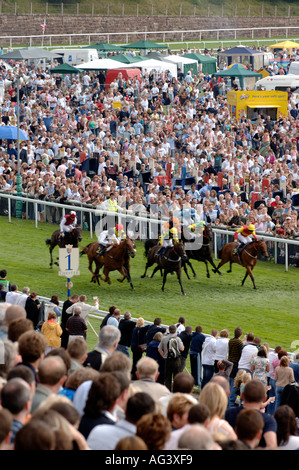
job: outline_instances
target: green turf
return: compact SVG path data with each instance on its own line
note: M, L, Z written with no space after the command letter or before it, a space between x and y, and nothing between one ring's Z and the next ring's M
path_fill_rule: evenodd
M258 291L254 291L249 278L241 288L241 281L244 275L244 269L234 264L232 274L227 274L228 265L222 267L223 276L212 273L210 280L206 276L204 263L192 262L198 277L189 281L183 272L182 280L187 296L182 296L176 276L168 276L165 293L161 292L162 280L159 273L152 279L147 278L141 279L145 265L143 243L137 241L137 255L131 262L131 274L135 288L133 292L127 282L120 284L116 279L121 276L116 272L111 274L112 285L101 282L101 287L90 282L91 276L88 270L87 256L80 258L80 275L72 278L73 286L72 293L86 294L90 304L94 295L98 295L101 309L106 310L112 305L118 306L122 313L129 309L134 317L142 316L147 320L151 320L160 315L164 324L175 323L181 315L185 316L187 323L194 327L201 324L205 333L209 333L213 327L220 329L228 328L231 336L236 326L241 326L244 332L251 331L273 347L279 344L292 353L292 342L297 340L298 292L298 269L290 267L287 273L283 265L259 262L254 271ZM58 267L49 268L49 253L45 241L56 227L52 225L39 223L37 230L32 221L16 219L9 223L7 217L0 217L0 268L7 268L9 280L17 284L19 289L26 285L43 296L49 297L56 293L63 302L67 298L66 278L58 276ZM84 232L81 245L84 246L91 242L89 232Z

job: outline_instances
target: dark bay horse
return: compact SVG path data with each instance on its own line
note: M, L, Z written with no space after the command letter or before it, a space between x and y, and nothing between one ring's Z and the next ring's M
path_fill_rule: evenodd
M190 278L187 269L186 265L188 265L191 269L194 277L197 277L192 265L190 259L206 263L205 264L206 268L207 277L210 278L208 263L210 263L213 268L213 272L220 274L218 275L223 275L217 268L213 260L213 256L211 244L212 236L212 227L206 226L203 232L202 239L200 244L197 249L197 243L190 240L187 240L185 236L183 236L183 240L188 243L188 247L186 250L187 260L183 264L183 268L189 280ZM191 248L192 243L194 243L194 249Z
M230 273L232 270L232 263L236 263L241 265L246 269L246 273L242 281L242 287L248 275L249 275L252 281L254 289L258 289L256 287L254 278L252 272L257 262L257 258L258 254L261 254L267 258L268 258L268 254L266 242L262 240L255 240L245 245L245 246L240 255L234 254L234 251L239 242L233 242L225 244L221 252L221 260L217 267L217 270L226 263L229 262L230 264L230 269L226 272Z
M186 255L183 242L174 242L174 246L168 249L165 257L156 256L158 251L162 247L158 245L153 246L149 251L147 257L147 261L144 274L140 277L144 278L146 275L147 269L155 264L157 264L151 276L150 275L151 279L157 271L160 270L162 275L162 269L163 271L163 278L162 291L164 292L167 274L171 273L176 272L177 276L181 289L182 294L186 295L183 288L181 278L181 274L182 262L186 259Z
M54 248L57 246L60 248L65 248L66 245L71 245L75 248L77 248L82 239L82 230L81 226L77 226L70 232L65 234L65 236L60 240L60 230L55 230L52 235L51 238L46 240L46 244L49 245L50 259L50 268L53 264L53 257L52 253ZM59 265L56 261L54 264Z
M122 278L118 279L119 282L123 282L126 277L133 290L134 288L131 280L130 271L130 266L129 261L130 257L135 257L136 253L135 243L128 237L118 244L114 244L109 250L103 253L103 255L97 255L97 250L99 246L99 242L94 242L83 248L80 255L87 254L89 262L88 268L92 274L91 282L96 282L100 285L99 278L111 285L111 280L109 276L110 271L118 270L122 274ZM102 267L103 269L104 279L99 273ZM95 263L95 272L92 268L93 263Z

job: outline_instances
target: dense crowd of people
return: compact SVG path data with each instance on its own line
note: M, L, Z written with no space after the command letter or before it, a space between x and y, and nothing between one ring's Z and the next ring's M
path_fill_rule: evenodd
M16 61L8 70L2 61L0 74L7 83L1 107L1 126L17 123L17 93L20 100L20 128L30 138L20 144L20 170L23 193L39 200L85 204L96 208L149 214L153 217L168 216L170 209L175 216L196 220L204 220L216 225L233 227L254 222L256 230L286 237L297 237L299 232L297 203L293 198L299 193L298 150L298 105L296 97L289 93L288 118L276 120L265 114L261 108L253 121L244 117L239 121L231 117L226 99L226 82L205 74L179 71L177 78L169 74L143 73L140 79L124 80L121 74L106 88L104 72L95 72L72 75L51 74L51 65L43 68ZM17 191L17 146L15 141L3 141L0 150L0 189L4 191ZM61 211L38 204L40 220L59 223ZM33 210L29 209L24 204L23 217L34 218ZM194 184L191 188L175 183L191 178ZM16 80L17 74L22 77L18 91Z
M204 332L199 324L193 329L182 316L175 325L163 326L161 317L146 325L143 318L132 319L129 311L123 313L112 305L99 330L97 346L90 352L87 347L88 314L99 307L87 304L85 295L74 295L62 304L54 294L47 306L39 301L37 293L24 286L20 292L16 283L8 280L6 269L0 271L0 345L5 359L0 365L0 448L19 450L189 450L298 449L298 356L291 359L279 344L273 352L262 339L237 327L233 333L215 328L210 332ZM106 210L127 211L149 214L153 217L181 217L189 223L193 221L234 228L253 223L257 232L266 232L285 237L299 236L298 213L293 199L299 192L298 103L290 92L288 118L275 121L260 111L255 120L231 118L226 99L226 83L205 74L179 73L177 78L167 74L143 73L140 79L125 81L120 74L107 89L104 74L95 72L63 76L51 74L51 65L44 68L16 61L11 68L0 63L1 78L7 80L1 108L0 126L16 125L18 100L20 104L20 128L30 140L21 142L19 160L16 141L0 141L0 190L16 192L19 162L23 193L39 200L39 219L59 223L61 214L56 208L44 208L42 201L75 202ZM184 188L175 181L194 178L190 188ZM17 75L21 77L19 89L16 80Z
M214 450L283 449L294 450L299 448L298 412L299 355L290 356L279 344L273 349L259 337L252 333L243 334L242 327L236 327L232 335L227 329L204 332L201 326L191 327L185 317L179 317L176 324L165 326L159 316L151 323L141 318L133 319L128 311L122 314L116 306L111 306L101 323L96 347L90 350L87 345L88 315L98 309L98 304L88 306L85 295L73 294L71 298L61 303L55 294L45 305L28 286L19 291L16 284L8 280L7 272L4 268L0 273L2 298L0 304L0 344L4 359L0 366L0 448L10 450L153 450L161 451L183 450Z

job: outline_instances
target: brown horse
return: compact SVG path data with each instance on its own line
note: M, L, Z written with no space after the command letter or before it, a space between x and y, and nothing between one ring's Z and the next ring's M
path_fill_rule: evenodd
M70 232L65 234L63 238L60 237L60 230L54 231L50 239L46 239L46 244L49 245L50 259L50 267L52 267L53 263L53 257L52 253L54 248L57 246L60 248L65 248L66 245L71 245L75 248L78 248L79 243L82 239L82 230L81 226L77 226ZM58 262L55 262L54 264L58 265Z
M165 257L156 256L158 251L162 247L159 245L153 246L150 250L147 257L147 261L144 274L140 277L144 278L146 275L147 269L156 263L157 265L154 270L150 277L152 278L157 271L160 270L162 275L162 270L164 270L163 274L163 278L162 291L164 292L165 285L168 272L169 273L176 272L177 276L181 289L182 294L186 295L183 288L181 278L182 261L186 260L187 258L185 251L183 242L175 242L173 247L167 249Z
M238 242L234 242L228 243L222 248L221 256L221 260L217 267L217 270L226 263L229 262L230 264L230 269L226 272L230 273L232 270L232 263L236 263L242 265L246 270L245 276L242 281L242 287L248 275L249 275L252 281L254 289L256 289L255 281L252 273L253 269L257 262L257 257L259 253L266 257L268 257L267 247L265 241L261 240L255 240L246 245L243 249L240 255L234 253Z
M131 279L130 274L129 257L135 257L136 251L134 242L128 237L118 244L114 244L109 250L104 252L103 255L97 255L97 250L99 246L99 242L94 242L85 247L81 252L81 255L87 254L89 260L89 264L88 268L92 274L91 282L97 282L100 286L99 278L111 285L111 280L109 276L110 271L118 270L122 275L123 277L117 281L122 282L126 277L133 290L134 288ZM99 273L102 267L105 278L102 277ZM93 273L92 264L95 263L96 268Z

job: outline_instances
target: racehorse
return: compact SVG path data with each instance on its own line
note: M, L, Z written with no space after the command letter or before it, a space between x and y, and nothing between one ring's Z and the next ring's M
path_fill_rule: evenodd
M204 228L202 240L200 243L200 247L196 249L186 249L187 260L183 262L183 268L189 280L190 278L187 270L186 263L191 269L194 277L197 277L192 265L190 259L196 260L205 263L207 276L210 279L210 275L208 266L208 262L213 266L213 272L217 272L219 275L223 275L217 268L213 260L212 253L212 249L210 243L212 239L212 228L208 226ZM187 240L183 233L183 239L186 243ZM188 240L189 247L192 243L192 240ZM193 242L195 246L197 242Z
M186 295L183 288L181 278L181 274L182 262L186 259L186 255L183 242L174 242L173 247L168 247L164 257L160 257L157 253L161 247L158 245L153 246L148 253L146 266L144 274L140 277L144 278L146 275L147 269L156 263L157 265L154 270L150 277L152 278L157 271L160 270L162 275L162 270L164 270L163 275L162 291L164 292L167 275L169 273L176 272L177 276L181 289L182 294Z
M213 266L213 272L217 272L219 275L223 275L217 268L213 260L212 253L212 249L210 243L212 239L212 227L206 226L203 232L203 236L202 241L200 244L200 248L189 249L185 249L187 260L183 261L182 266L189 280L190 278L187 269L186 265L188 265L191 269L194 277L196 278L197 276L190 261L192 259L205 263L206 267L207 276L209 279L210 275L208 266L208 262ZM145 241L145 256L147 257L149 252L153 246L158 245L158 240L150 239ZM184 235L184 231L182 231L182 241L188 242L189 246L192 244L192 240L191 240ZM196 242L194 242L194 246L196 247Z
M229 273L232 272L232 263L236 263L241 265L247 270L241 284L243 286L246 279L249 274L252 281L254 289L257 289L254 278L252 273L253 269L257 262L257 257L259 253L268 258L269 257L265 241L261 240L255 240L245 245L240 255L235 254L235 249L238 243L237 242L233 242L225 244L221 252L221 260L217 267L217 270L226 263L229 262L230 264L230 268L227 272Z
M73 230L68 233L67 232L63 238L60 237L60 230L54 231L50 239L46 239L46 244L49 245L50 259L50 267L54 266L53 265L53 257L52 253L54 248L58 245L59 248L65 248L66 245L71 245L75 248L77 248L82 239L82 228L78 224ZM56 261L54 264L59 265Z
M122 283L126 277L133 290L134 288L131 279L130 272L129 257L135 257L136 252L135 243L128 237L117 244L115 244L101 255L97 255L97 250L99 246L99 242L94 242L83 248L80 255L87 254L89 260L89 264L88 268L92 274L91 282L97 282L100 286L99 278L111 285L111 280L108 275L110 271L118 270L122 274L123 278L117 280ZM99 273L102 267L105 278L102 277ZM94 273L92 267L94 262L96 267Z

